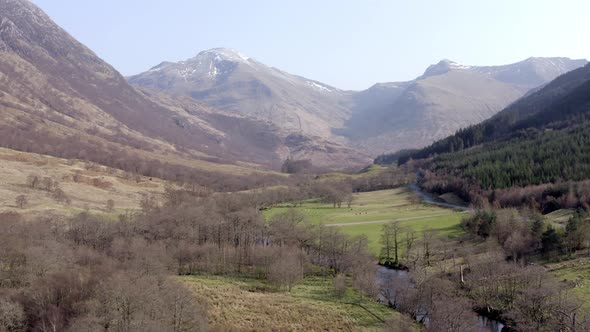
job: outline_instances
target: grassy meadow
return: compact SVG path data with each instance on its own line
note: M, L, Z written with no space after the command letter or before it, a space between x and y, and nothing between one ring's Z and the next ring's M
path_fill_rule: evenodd
M195 293L199 297L207 302L210 325L216 330L268 331L379 331L383 326L383 321L400 314L388 307L373 301L363 299L359 307L359 294L349 287L344 297L337 297L332 286L332 277L307 277L290 292L278 292L263 281L255 279L218 276L187 276L181 278Z
M587 314L590 313L590 257L580 257L573 260L550 264L546 265L550 272L559 280L565 282L572 283L574 286L571 291L583 301L585 310Z
M316 200L307 201L295 208L304 213L309 223L341 228L343 232L353 235L366 235L369 240L369 247L376 255L379 251L379 240L383 224L389 222L397 222L405 229L419 232L426 229L437 230L440 236L453 236L461 233L460 222L465 214L455 210L421 202L417 195L407 188L394 189L354 194L354 201L349 209L345 204L340 208L335 208L330 204L321 203ZM274 215L294 208L287 204L265 211L265 216L268 220Z

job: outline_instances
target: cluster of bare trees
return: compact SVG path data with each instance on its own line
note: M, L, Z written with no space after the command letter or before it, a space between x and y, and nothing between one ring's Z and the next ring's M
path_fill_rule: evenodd
M465 201L470 202L477 208L493 208L497 209L504 208L529 208L545 214L561 209L582 208L590 212L590 180L552 183L514 187L495 189L486 189L463 178L448 174L425 171L420 182L421 187L427 191L438 194L453 193L457 195Z
M72 220L50 220L24 221L16 214L1 214L0 219L3 226L0 230L0 331L197 331L206 328L205 309L184 287L167 276L165 258L160 255L161 244L142 242L134 238L130 244L125 244L123 239L107 239L105 222L86 216L80 216Z
M292 175L288 186L269 189L253 190L251 193L256 200L259 208L263 209L286 203L296 206L301 204L308 199L319 199L322 203L332 204L334 208L340 208L344 205L350 208L353 202L353 192L360 192L396 188L405 185L410 182L413 176L408 176L405 172L399 169L392 168L384 170L375 174L358 177L315 178L304 176Z
M26 195L20 194L22 195L18 195L15 199L15 203L18 208L23 209L28 203L28 199Z
M264 279L278 288L288 291L309 273L354 274L356 284L368 290L367 262L371 262L365 237L350 238L336 229L313 226L303 222L304 216L293 210L274 216L270 222L265 221L259 211L259 203L255 194L212 194L208 191L187 189L176 191L168 188L164 203L147 197L141 213L123 215L115 222L84 213L71 218L47 218L25 222L16 214L0 214L0 300L0 330L67 331L195 331L206 328L205 307L184 287L169 276L201 273L234 274Z
M381 240L381 262L387 266L404 269L389 274L382 280L381 297L385 302L415 320L422 322L429 331L477 331L482 326L478 321L478 315L500 320L518 331L590 331L590 321L583 315L582 302L571 293L571 284L556 281L546 270L528 262L558 255L568 255L579 249L590 248L590 224L583 209L579 210L569 221L563 230L545 223L539 214L528 210L499 210L477 211L464 219L463 226L469 234L466 238L451 240L440 239L433 231L414 232L401 228L395 223L383 225Z
M311 173L315 170L312 164L311 160L305 159L307 160L296 160L289 158L285 160L285 161L281 167L281 172L289 174L296 174Z
M67 195L61 188L58 181L49 176L42 177L36 174L29 174L27 177L26 184L29 188L34 189L40 190L47 191L54 200L60 203L71 204L71 199ZM22 207L17 201L17 206Z
M491 238L503 248L509 258L515 261L534 259L537 255L541 254L549 258L560 256L569 256L582 249L587 249L590 256L590 222L584 209L579 209L571 216L564 227L557 227L544 221L540 214L526 210L505 209L497 210L478 211L462 221L465 230L474 235L484 239Z
M325 203L332 204L334 208L338 207L339 208L341 207L343 202L347 202L349 208L352 201L352 188L350 183L342 181L338 182L330 182L326 181L324 182L319 182L314 184L312 188L313 196L318 197L321 202Z
M496 246L490 244L480 252L457 252L455 259L448 259L441 263L434 264L429 267L425 259L420 259L415 267L408 272L403 271L387 275L382 281L381 296L387 303L411 318L424 324L428 331L482 331L481 316L501 321L517 331L590 331L590 322L583 314L582 307L583 303L572 294L569 285L556 281L545 269L537 266L516 264L506 260L504 251Z
M58 188L59 188L59 183L50 177L42 177L38 175L34 174L29 174L27 177L27 186L33 189L45 190L51 192Z

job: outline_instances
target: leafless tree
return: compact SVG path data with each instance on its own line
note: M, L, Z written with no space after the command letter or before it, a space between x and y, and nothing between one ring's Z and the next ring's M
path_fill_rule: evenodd
M399 224L395 222L390 222L392 223L387 223L382 226L382 232L380 242L382 246L381 253L381 257L384 261L384 264L388 265L399 266L399 238L401 230Z
M378 292L378 286L376 282L376 269L374 265L369 262L365 261L357 261L352 269L353 287L358 290L359 296L359 302L363 300L365 297L371 299L376 299Z
M270 269L268 277L269 281L281 288L285 287L290 292L293 286L301 280L303 279L304 271L304 254L295 248L287 248L282 250L276 259L270 266Z
M58 188L55 189L52 194L53 199L60 203L64 203L69 204L71 203L71 200L67 195L62 189L58 187Z
M18 195L15 200L15 203L18 208L22 209L28 204L28 200L27 196L23 195Z
M411 332L415 331L415 323L409 318L401 314L396 313L390 318L385 322L383 330L385 332Z
M110 199L109 198L106 202L106 208L108 212L112 212L114 210L115 204L114 200Z
M24 310L20 304L15 302L10 301L8 298L4 298L0 295L0 331L12 332L13 331L20 331L24 330L25 326L25 319L26 319Z
M27 184L30 188L35 189L39 186L40 182L40 176L35 174L29 174L27 178Z
M428 324L427 331L443 331L456 332L483 331L478 326L477 316L472 309L472 305L466 298L458 297L441 296L439 295L434 298L428 310L429 323Z
M341 298L346 294L347 288L346 279L346 275L342 274L337 274L335 278L334 279L333 285L335 293L337 297Z

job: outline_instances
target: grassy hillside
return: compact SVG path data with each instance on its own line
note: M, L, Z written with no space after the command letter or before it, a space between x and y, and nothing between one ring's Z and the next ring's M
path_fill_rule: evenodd
M69 214L87 210L96 213L104 213L116 215L130 209L138 209L143 195L151 195L159 197L164 193L166 182L160 179L137 176L118 170L82 161L69 160L0 148L0 211L16 211L34 215L41 215L50 212L61 214ZM53 191L37 188L32 188L28 183L29 175L37 175L40 179L49 178L58 183L58 187L65 193L70 202L55 200ZM26 195L28 203L22 208L16 207L15 200L18 195ZM106 203L110 198L115 202L114 210L107 209Z
M572 284L572 292L578 296L584 303L584 308L586 313L590 313L590 258L586 257L559 263L548 264L547 266L551 273L560 280Z

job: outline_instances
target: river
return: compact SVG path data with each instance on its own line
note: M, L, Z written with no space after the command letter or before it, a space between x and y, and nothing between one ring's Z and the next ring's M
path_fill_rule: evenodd
M383 267L379 267L377 271L377 280L381 290L379 296L379 300L385 304L389 304L385 294L395 294L396 290L395 287L412 287L411 281L409 279L407 271L390 269ZM505 326L502 322L498 321L479 315L478 316L474 327L484 331L497 332L501 332ZM428 314L426 310L422 310L424 312L418 315L417 320L422 322L427 326L429 323Z
M436 205L444 207L468 211L472 210L472 209L466 206L458 205L434 200L430 195L422 191L416 183L413 183L409 185L413 192L419 196L426 202L430 204Z

